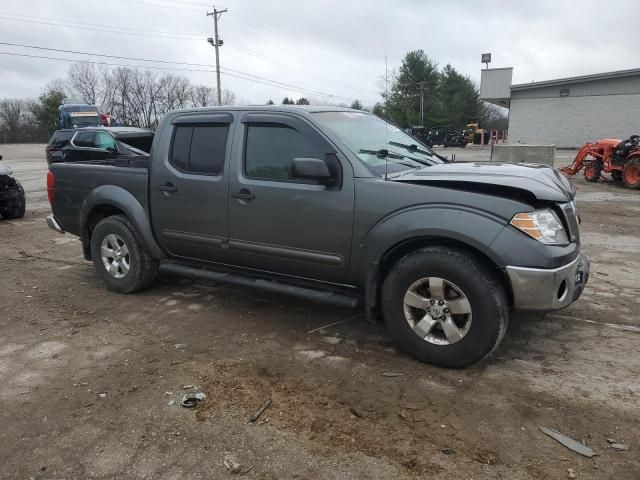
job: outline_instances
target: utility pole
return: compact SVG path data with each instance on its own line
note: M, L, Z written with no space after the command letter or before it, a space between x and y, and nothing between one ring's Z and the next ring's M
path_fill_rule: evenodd
M420 88L420 108L421 126L424 126L424 86L426 82L417 82Z
M218 105L221 105L222 101L221 90L220 71L219 56L219 47L223 45L223 41L219 39L218 30L218 21L223 13L227 12L227 9L217 10L214 5L213 12L209 12L205 15L212 16L214 20L214 38L209 37L207 40L211 45L215 47L216 65L217 87L217 95Z

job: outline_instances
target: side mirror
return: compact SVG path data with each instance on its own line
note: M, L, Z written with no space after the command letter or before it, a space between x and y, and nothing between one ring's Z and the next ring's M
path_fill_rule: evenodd
M293 178L313 180L316 180L320 183L326 183L333 179L326 161L315 158L296 158L293 160L291 173Z

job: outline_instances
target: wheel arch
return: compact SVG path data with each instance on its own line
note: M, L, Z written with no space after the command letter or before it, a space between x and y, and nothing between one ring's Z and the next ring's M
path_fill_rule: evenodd
M80 237L82 241L84 254L87 260L91 260L91 253L90 248L92 232L99 221L113 215L124 215L132 224L140 236L144 246L152 257L157 259L165 256L155 240L146 209L130 192L121 187L113 185L104 185L95 189L86 196L80 211Z
M422 248L436 246L456 249L472 256L489 269L494 271L504 287L509 301L509 306L513 306L513 294L509 278L505 271L494 256L463 240L441 235L422 235L403 240L389 247L372 266L367 276L365 291L365 305L367 318L373 322L380 316L379 312L382 287L385 278L396 263L406 255Z

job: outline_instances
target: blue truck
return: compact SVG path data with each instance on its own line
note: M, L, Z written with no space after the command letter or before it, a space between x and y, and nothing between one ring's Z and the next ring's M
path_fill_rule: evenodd
M93 127L100 127L100 116L98 108L94 105L84 104L81 100L71 99L64 99L62 104L58 108L58 114L57 129L63 129Z

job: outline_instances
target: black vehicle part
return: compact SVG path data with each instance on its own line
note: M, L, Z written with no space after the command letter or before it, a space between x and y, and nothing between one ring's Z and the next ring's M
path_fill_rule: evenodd
M277 281L227 272L220 272L171 263L163 263L161 267L161 271L179 276L226 283L254 288L270 292L283 294L320 303L330 304L341 307L352 308L357 308L360 304L359 298L335 292L314 289L282 283Z
M91 249L93 262L98 274L111 290L121 293L132 293L149 287L154 281L158 272L158 261L150 256L144 247L135 229L126 216L122 215L114 215L102 219L97 224L91 235Z
M507 329L509 304L505 290L496 273L470 254L451 248L434 246L420 249L408 254L397 262L384 280L382 292L382 305L385 322L391 334L402 349L421 361L449 368L461 368L480 361L489 355L499 344ZM420 299L425 301L424 308L411 307L414 286L423 280L443 280L439 296L428 282L428 289ZM418 319L427 319L430 326L427 335L420 335L426 331L410 321L412 316ZM456 341L449 341L448 326L455 322L456 334L460 335ZM466 300L464 315L459 313L457 300Z
M26 203L24 190L20 183L12 177L2 175L4 176L0 176L0 215L5 219L15 219L22 218L25 213Z
M599 160L595 160L589 162L585 167L584 174L585 180L589 182L597 182L601 176L602 168L602 164Z

